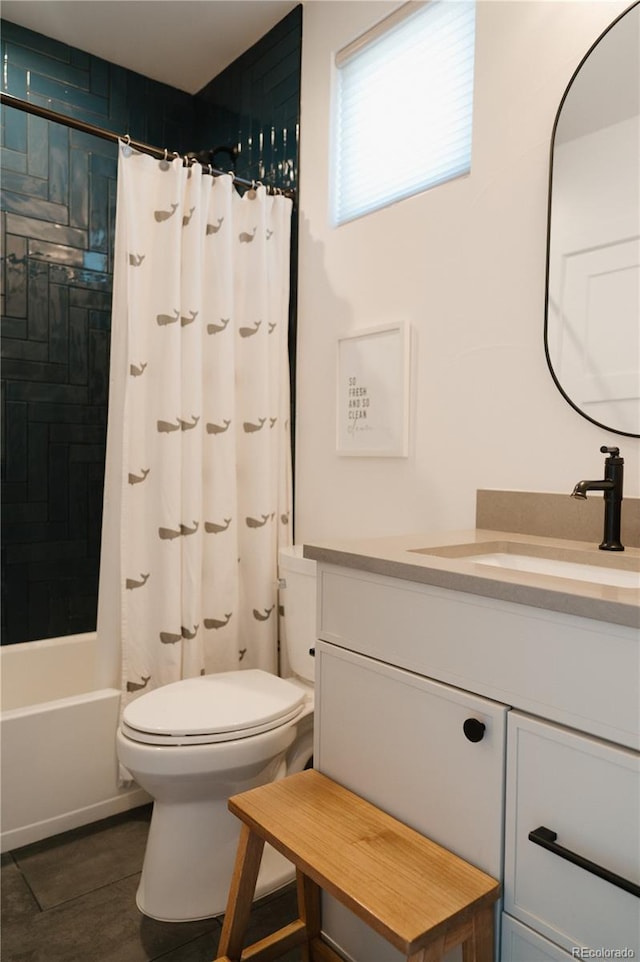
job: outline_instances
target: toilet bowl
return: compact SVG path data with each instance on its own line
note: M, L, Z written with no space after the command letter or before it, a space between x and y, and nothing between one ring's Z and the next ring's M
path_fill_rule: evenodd
M117 738L118 760L155 801L136 901L143 914L164 921L189 921L224 913L237 845L240 824L226 809L229 796L309 766L313 751L313 660L308 652L315 642L315 562L302 558L300 547L281 550L279 560L284 628L282 646L288 677L282 678L258 669L226 672L178 681L140 696L125 709ZM256 898L276 890L295 877L290 863L266 845L256 888Z

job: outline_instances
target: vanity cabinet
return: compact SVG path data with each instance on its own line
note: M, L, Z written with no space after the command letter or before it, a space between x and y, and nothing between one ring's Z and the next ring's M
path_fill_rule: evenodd
M638 726L640 643L635 629L342 566L318 558L318 642L316 649L315 767L504 882L504 911L497 925L496 959L506 962L572 959L572 948L625 948L640 954L638 899L529 841L527 833L542 826L555 831L561 844L637 883L639 860ZM388 962L399 955L328 898L323 909L325 935L355 962Z

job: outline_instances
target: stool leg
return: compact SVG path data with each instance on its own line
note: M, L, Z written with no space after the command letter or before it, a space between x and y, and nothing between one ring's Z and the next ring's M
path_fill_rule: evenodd
M235 865L231 883L218 952L218 958L227 958L232 962L239 962L251 911L254 893L264 845L264 840L252 832L244 822L241 828Z
M319 937L321 928L321 891L318 885L307 876L303 874L298 868L296 872L298 906L299 916L305 926L306 938L306 943L303 947L304 958L305 962L311 962L312 958L311 941Z
M494 906L489 906L477 911L473 919L473 932L471 937L464 942L462 950L463 962L493 962L494 958Z
M445 940L443 936L430 944L407 957L407 962L442 962L445 950Z

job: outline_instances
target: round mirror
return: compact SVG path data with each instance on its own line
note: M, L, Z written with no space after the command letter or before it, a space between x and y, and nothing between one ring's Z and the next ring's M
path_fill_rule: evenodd
M585 56L568 85L556 117L551 148L545 332L546 355L553 378L564 397L582 416L608 431L634 437L640 436L640 2L635 3L612 23Z

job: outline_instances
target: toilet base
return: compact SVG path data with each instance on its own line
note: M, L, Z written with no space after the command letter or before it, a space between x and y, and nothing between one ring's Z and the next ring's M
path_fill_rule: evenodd
M217 901L210 899L207 905L201 904L202 914L192 914L197 910L195 905L191 904L187 913L176 917L175 912L165 915L159 915L152 911L159 907L156 903L156 894L153 890L149 891L149 885L141 880L136 896L136 904L141 913L158 921L171 922L195 921L225 914L228 892L227 888L222 899ZM255 898L259 899L277 891L295 880L295 870L293 865L267 843L264 848L262 860L255 891Z
M228 812L226 798L218 801L209 800L176 806L155 802L140 881L135 902L143 914L157 920L171 922L192 921L224 914L230 880L233 872L240 825ZM266 845L255 897L266 895L284 886L294 878L294 869L288 861ZM180 830L176 831L176 818L180 819Z

